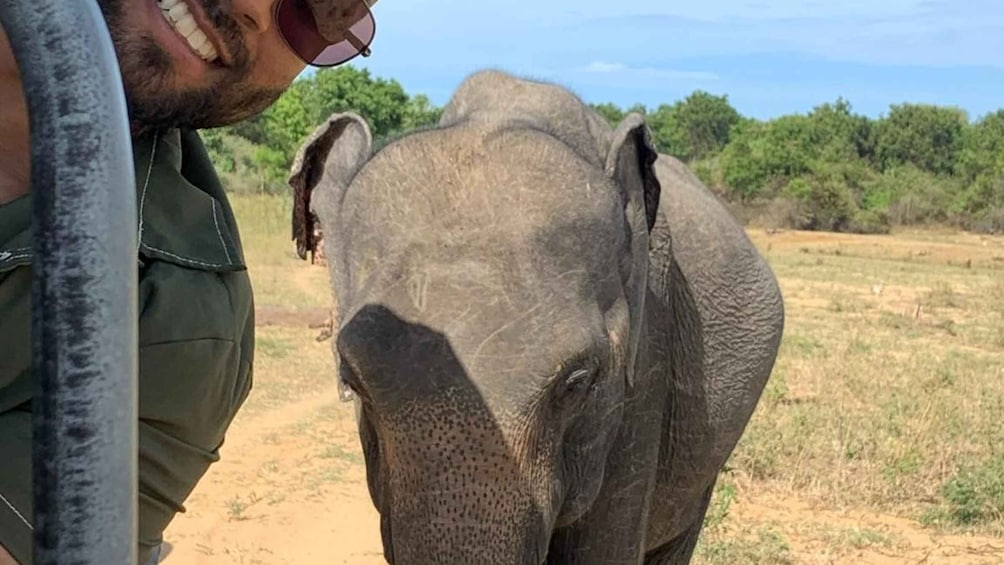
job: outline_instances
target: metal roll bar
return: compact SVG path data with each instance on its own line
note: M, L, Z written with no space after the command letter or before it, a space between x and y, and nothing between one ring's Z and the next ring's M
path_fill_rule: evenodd
M32 299L33 368L38 378L33 399L34 561L37 565L136 565L137 449L137 226L135 176L125 99L117 60L106 24L95 0L1 0L0 24L7 34L22 76L30 117L34 245Z

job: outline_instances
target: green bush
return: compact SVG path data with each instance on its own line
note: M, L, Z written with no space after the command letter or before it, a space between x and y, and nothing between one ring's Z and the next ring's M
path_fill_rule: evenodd
M887 234L891 232L891 222L888 214L884 211L879 211L863 209L856 212L853 216L850 222L847 230L853 233L870 234Z
M927 518L933 521L948 521L956 525L971 526L990 521L1004 514L1004 456L998 456L979 465L961 467L954 476L941 487L942 507Z
M957 191L957 183L951 179L937 176L908 164L889 169L866 183L864 189L863 208L873 211L885 211L891 222L897 225L912 225L946 221L953 193Z

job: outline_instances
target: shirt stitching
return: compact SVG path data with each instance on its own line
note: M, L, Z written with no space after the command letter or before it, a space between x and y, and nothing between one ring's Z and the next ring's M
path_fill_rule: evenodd
M155 247L143 241L143 230L144 218L143 214L144 206L147 202L147 191L150 187L150 180L153 175L154 169L154 162L157 155L158 142L161 137L160 133L154 133L154 148L150 156L150 165L147 169L147 177L143 184L143 195L140 199L140 233L138 237L140 246L166 255L170 257L205 267L214 267L218 269L226 266L213 263L208 263L173 253ZM227 245L223 240L223 235L220 231L220 225L216 218L216 203L214 200L213 205L213 222L216 223L216 232L220 239L220 243L223 244L223 252L227 258L227 262L233 264L233 260L230 256L230 251L227 250Z
M0 263L6 263L8 262L31 257L31 248L27 247L21 247L23 248L18 248L7 251L0 252Z
M150 250L164 254L173 258L185 261L202 266L209 267L222 268L229 265L218 264L205 262L182 256L157 248L143 242L142 246Z
M231 258L222 234L220 228L219 223L217 218L216 207L216 203L215 199L211 201L214 222L219 239L228 263L233 263Z
M0 493L0 501L4 502L9 509L30 529L28 530L34 531L33 527L23 515L13 505L9 500Z
M139 205L139 216L138 243L140 247L161 253L170 257L204 267L222 268L234 264L222 235L217 216L215 199L211 202L214 222L228 265L206 262L172 253L147 244L142 240L144 228L144 211L147 194L152 174L153 165L156 157L160 136L158 132L154 135L150 160L144 182ZM6 262L31 257L30 248L26 247L0 253L0 262ZM13 253L9 257L4 253Z
M138 242L142 245L142 241L144 226L144 209L147 192L152 174L152 170L157 150L159 137L159 133L155 133L152 144L151 154L141 196L139 208L139 217Z

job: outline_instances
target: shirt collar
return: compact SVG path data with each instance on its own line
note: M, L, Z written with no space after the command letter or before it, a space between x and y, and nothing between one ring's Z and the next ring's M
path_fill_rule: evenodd
M246 269L235 219L225 194L203 144L196 131L175 129L151 134L133 140L137 187L139 258L156 259L191 268L210 271L233 271ZM32 250L30 194L0 207L0 216L7 229L0 229L0 271L31 263Z

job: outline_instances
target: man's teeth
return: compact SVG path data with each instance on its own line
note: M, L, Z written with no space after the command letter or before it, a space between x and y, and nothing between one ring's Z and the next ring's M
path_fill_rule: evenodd
M208 62L214 62L218 57L217 52L204 31L199 28L186 3L182 0L156 0L165 19L177 32L185 38L192 49Z

